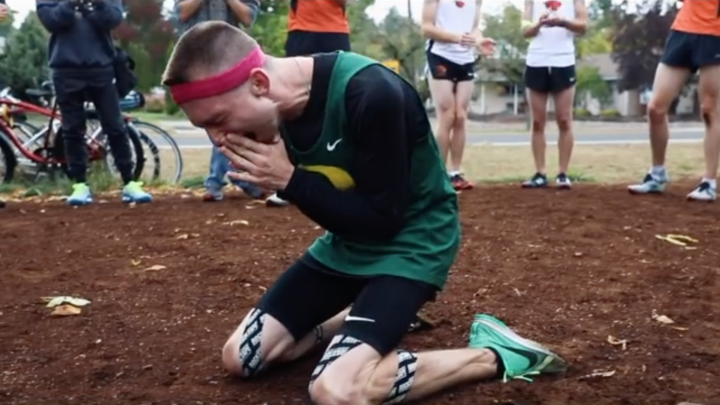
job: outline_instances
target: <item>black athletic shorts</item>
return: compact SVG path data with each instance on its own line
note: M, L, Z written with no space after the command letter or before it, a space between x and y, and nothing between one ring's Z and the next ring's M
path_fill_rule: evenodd
M526 88L540 93L551 94L557 93L570 88L576 84L576 80L575 65L564 67L537 67L525 66L524 83Z
M334 271L322 265L306 253L303 257L286 270L262 297L256 307L273 317L286 327L295 340L299 341L318 326L352 304L352 308L338 334L353 337L371 346L383 356L395 350L407 332L417 313L425 303L434 299L437 291L435 286L406 278L387 276L365 277L354 277Z
M303 56L319 53L326 53L338 51L350 51L350 43L349 34L343 33L328 33L301 31L296 30L288 32L285 47L286 57Z
M473 63L463 64L463 65L455 63L433 53L429 51L426 54L428 68L433 79L440 80L449 80L455 83L465 81L469 81L473 80L475 76Z
M669 35L666 41L664 52L661 58L662 63L668 66L688 69L693 73L702 67L720 64L720 36L686 33L672 30Z

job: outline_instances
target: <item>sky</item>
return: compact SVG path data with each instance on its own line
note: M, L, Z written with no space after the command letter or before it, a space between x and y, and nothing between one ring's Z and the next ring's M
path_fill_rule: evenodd
M381 21L392 7L396 7L403 15L407 15L407 0L376 0L376 4L368 10L368 14L377 21ZM35 9L35 1L29 0L7 0L6 2L10 8L18 13L17 21L22 21L30 10ZM486 0L483 9L487 9L488 12L501 8L506 1L490 1ZM423 0L411 0L415 19L420 19ZM522 0L507 0L519 6L522 4ZM171 3L172 1L165 0Z

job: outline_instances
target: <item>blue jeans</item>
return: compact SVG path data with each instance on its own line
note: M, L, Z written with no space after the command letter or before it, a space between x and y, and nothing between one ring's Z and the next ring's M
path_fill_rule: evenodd
M225 178L227 172L231 170L230 163L228 159L213 145L211 157L209 173L205 180L204 185L207 190L218 190L226 185ZM254 198L258 198L262 197L262 191L256 185L241 181L230 181L235 185L241 188L245 193Z

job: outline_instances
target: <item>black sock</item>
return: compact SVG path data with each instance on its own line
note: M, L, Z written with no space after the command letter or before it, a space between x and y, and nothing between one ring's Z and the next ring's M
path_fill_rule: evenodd
M491 348L486 348L486 349L491 351L495 354L497 366L497 370L496 374L494 378L497 379L502 379L504 376L505 371L505 367L503 362L499 354L495 349Z

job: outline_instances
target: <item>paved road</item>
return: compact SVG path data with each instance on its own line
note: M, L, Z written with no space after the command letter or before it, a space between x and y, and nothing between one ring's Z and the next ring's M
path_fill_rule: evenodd
M627 132L614 133L614 131L586 129L576 135L576 144L595 145L630 144L644 144L648 142L647 132L638 129ZM528 135L523 133L497 133L475 132L471 131L468 136L468 144L487 144L495 146L523 146L529 144ZM200 130L189 128L176 128L175 133L175 138L182 149L201 149L210 148L210 143L206 135ZM671 143L693 143L700 142L703 137L703 129L699 127L684 127L671 129ZM557 139L557 133L548 133L548 140L549 144L555 144Z

